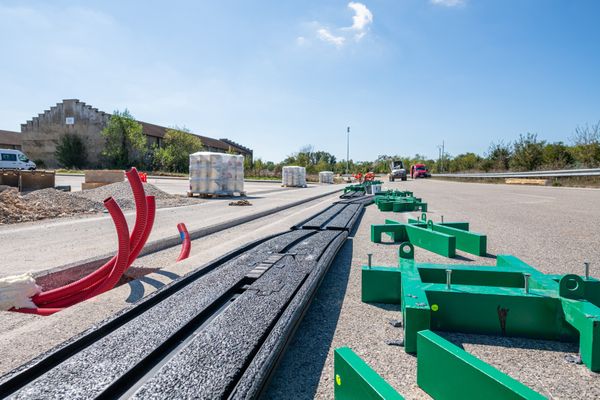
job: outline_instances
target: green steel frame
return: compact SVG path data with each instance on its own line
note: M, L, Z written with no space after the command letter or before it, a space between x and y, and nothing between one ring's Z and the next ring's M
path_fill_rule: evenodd
M447 222L435 223L431 220L427 221L425 212L420 219L408 219L408 223L401 223L390 219L386 219L384 224L379 224L371 225L371 241L375 243L381 243L382 237L384 233L390 236L395 243L409 242L415 245L446 257L452 258L456 256L456 249L472 254L484 257L487 253L487 236L485 235L469 231L469 226L468 222Z
M368 400L374 399L385 400L401 400L404 398L399 394L380 376L372 369L357 355L348 347L335 349L334 354L334 394L336 400L349 400L353 399Z
M429 330L423 330L418 333L417 380L419 387L436 400L460 400L486 397L487 400L543 400L545 397ZM404 398L347 346L334 350L334 392L336 400L356 400L373 399L400 400Z
M430 330L426 330L418 332L417 345L418 349L417 364L417 382L420 388L437 400L457 400L483 398L487 400L515 400L519 399L532 400L540 400L546 398L540 394L448 341Z
M600 372L600 281L575 275L546 275L511 255L498 255L496 266L455 265L416 263L412 258L414 251L411 243L403 243L400 247L400 267L362 267L362 301L367 302L377 302L401 304L403 318L405 352L417 353L417 333L422 330L455 331L469 333L512 336L563 341L579 341L582 362L592 371Z
M356 192L360 191L367 192L366 187L372 185L381 185L384 183L381 181L376 180L374 181L366 181L362 183L346 186L344 189L344 194L348 193L349 192Z

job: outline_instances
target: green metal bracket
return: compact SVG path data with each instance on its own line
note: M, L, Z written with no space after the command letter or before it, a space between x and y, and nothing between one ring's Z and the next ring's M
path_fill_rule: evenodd
M417 382L420 387L433 398L437 400L457 400L483 398L487 400L509 400L513 399L538 400L547 398L500 371L429 330L425 330L418 333L417 344L418 349L417 364Z
M349 347L343 347L334 350L334 395L336 400L368 400L372 399L387 400L403 400L404 398L380 376L372 369L357 355Z
M371 225L371 240L375 243L381 243L381 238L383 233L389 233L394 242L409 242L414 245L421 247L433 252L451 258L456 256L456 237L429 229L423 229L422 227L412 224L405 224L390 220L386 220L386 224L376 225Z
M425 329L505 336L513 336L540 339L578 342L583 363L592 371L600 372L600 309L595 303L598 298L599 281L591 278L585 279L575 275L556 276L544 274L513 256L499 255L495 266L454 265L418 263L409 258L401 258L399 268L378 267L370 269L363 267L363 301L389 302L397 305L400 300L403 316L405 351L411 353L417 352L417 333ZM400 293L393 292L400 287ZM384 288L380 293L378 287Z
M371 240L375 243L381 243L381 238L384 233L389 235L395 243L400 242L408 241L413 244L438 254L451 258L455 257L457 248L468 253L483 256L487 254L487 236L481 234L468 231L468 223L464 222L435 223L429 219L429 221L409 219L407 224L402 223L392 220L386 219L385 224L371 225Z
M476 255L481 256L487 255L487 236L482 234L469 231L469 224L466 222L447 222L435 223L431 220L425 222L422 215L420 220L409 218L408 223L418 227L432 230L441 233L456 237L456 248L465 252Z
M380 211L389 212L389 211L398 212L415 211L420 210L426 212L427 210L427 203L424 203L421 198L414 197L412 192L395 192L389 191L382 194L381 193L375 197L375 203Z

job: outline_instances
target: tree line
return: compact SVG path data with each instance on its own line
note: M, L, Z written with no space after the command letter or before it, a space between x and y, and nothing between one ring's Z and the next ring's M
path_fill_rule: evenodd
M431 172L506 171L528 171L549 169L589 168L600 167L600 121L594 124L577 127L569 143L540 140L537 134L531 133L522 134L513 142L498 141L491 144L483 155L467 152L453 156L447 153L436 160L419 154L411 157L400 155L380 155L373 161L338 160L332 153L321 150L315 150L313 146L306 146L277 163L259 158L245 160L245 176L268 177L280 177L283 166L296 165L305 167L309 175L324 171L331 171L337 174L365 172L389 173L391 160L402 160L407 170L412 164L425 163ZM189 154L202 150L202 140L184 128L168 128L161 147L155 144L148 146L142 127L127 110L114 112L102 133L106 143L102 152L104 167L124 169L134 165L147 170L187 173L189 168ZM60 138L56 151L57 159L62 166L69 168L82 168L87 166L86 151L84 144L78 135L68 134Z
M306 146L288 157L280 163L266 162L258 158L252 163L248 162L246 166L247 174L256 175L280 176L282 166L291 165L305 166L309 175L328 170L343 175L347 168L350 174L371 172L384 174L390 172L390 161L401 159L407 169L417 163L425 163L431 172L470 172L523 171L600 167L600 121L595 124L577 127L568 145L562 141L554 142L539 139L537 134L531 133L522 134L513 142L498 141L491 144L486 152L482 155L471 152L462 153L455 156L445 153L438 160L419 154L413 156L395 155L380 155L372 161L337 160L335 156L325 151L315 151L312 146Z

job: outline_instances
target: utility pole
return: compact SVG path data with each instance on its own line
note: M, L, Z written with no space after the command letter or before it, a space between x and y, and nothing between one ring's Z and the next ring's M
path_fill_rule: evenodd
M350 128L348 125L347 130L347 156L346 174L350 173L349 172L349 138Z
M441 156L442 146L438 145L438 160L437 169L438 173L441 173L442 171L441 160Z
M444 148L445 144L443 140L442 145L442 172L444 171L444 167L445 151L445 146Z

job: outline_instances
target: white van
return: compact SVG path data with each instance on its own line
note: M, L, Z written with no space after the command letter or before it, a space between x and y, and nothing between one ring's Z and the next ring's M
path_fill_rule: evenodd
M0 149L0 169L9 169L32 170L36 170L36 164L28 159L26 155L19 150L7 149Z

